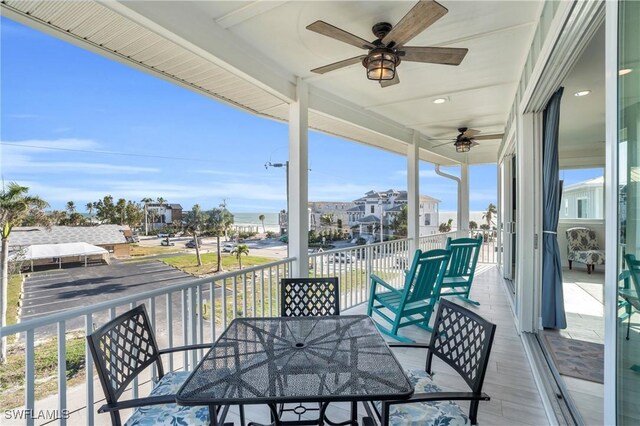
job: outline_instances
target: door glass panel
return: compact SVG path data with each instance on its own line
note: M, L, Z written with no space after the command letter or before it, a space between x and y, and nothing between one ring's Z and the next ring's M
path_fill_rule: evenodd
M638 395L640 395L640 315L636 309L640 307L640 303L633 278L628 276L625 254L640 258L640 148L639 144L640 126L640 45L640 1L624 1L619 3L618 46L619 67L618 86L618 234L617 260L619 279L619 294L625 297L620 297L618 303L617 342L617 407L618 425L640 425L640 411L638 404Z

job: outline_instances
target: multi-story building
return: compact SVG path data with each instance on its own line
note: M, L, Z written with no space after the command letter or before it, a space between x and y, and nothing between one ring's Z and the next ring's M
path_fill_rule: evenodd
M309 202L310 215L309 216L309 226L310 230L318 231L326 229L338 230L341 229L347 230L349 221L349 210L355 206L354 202L316 201L318 202Z
M390 226L408 203L406 191L390 189L382 192L369 191L362 197L353 202L354 206L347 210L348 223L353 235L361 236L371 241L380 240L380 234L384 235L385 240L394 233ZM436 233L438 229L439 200L426 195L420 195L419 211L420 231L420 236L428 235Z
M159 203L150 203L146 205L148 221L150 229L157 229L162 228L166 225L180 224L182 222L183 210L181 204Z

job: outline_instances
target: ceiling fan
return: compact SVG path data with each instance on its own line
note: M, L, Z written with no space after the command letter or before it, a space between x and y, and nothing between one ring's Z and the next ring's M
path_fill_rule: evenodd
M449 12L445 7L433 0L421 0L394 26L385 22L376 23L371 29L376 39L370 42L325 22L320 20L308 25L307 29L368 51L367 54L340 61L311 70L311 72L322 74L361 62L367 70L367 78L371 80L377 80L383 88L400 83L396 69L402 60L407 61L451 65L459 65L469 50L464 48L426 47L404 46L409 41Z
M454 139L447 139L446 143L433 146L435 148L449 144L453 141L456 151L462 153L470 151L471 147L479 145L478 140L487 140L502 139L503 134L477 135L478 131L464 127L458 128L459 135Z

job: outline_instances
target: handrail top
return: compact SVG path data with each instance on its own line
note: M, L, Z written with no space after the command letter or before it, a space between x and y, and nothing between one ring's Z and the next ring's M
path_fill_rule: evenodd
M411 238L404 238L400 239L388 241L369 244L359 245L327 250L323 250L323 252L317 252L308 254L311 257L317 256L321 256L327 254L337 253L352 250L364 249L386 245L393 243L397 243L408 242L412 240Z
M284 264L294 262L296 257L290 257L269 263L208 277L183 281L170 286L156 289L95 304L76 308L7 326L0 328L0 337L7 336L48 325L54 324L71 319L87 315L92 313L106 310L118 306L187 289L207 283L218 281Z

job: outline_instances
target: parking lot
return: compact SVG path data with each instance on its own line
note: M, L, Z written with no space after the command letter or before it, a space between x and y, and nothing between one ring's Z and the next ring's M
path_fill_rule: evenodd
M91 305L109 300L143 292L162 287L166 287L193 277L158 261L149 261L134 263L116 263L109 265L89 266L47 271L33 274L26 278L23 290L23 303L20 321L24 321L78 307Z

